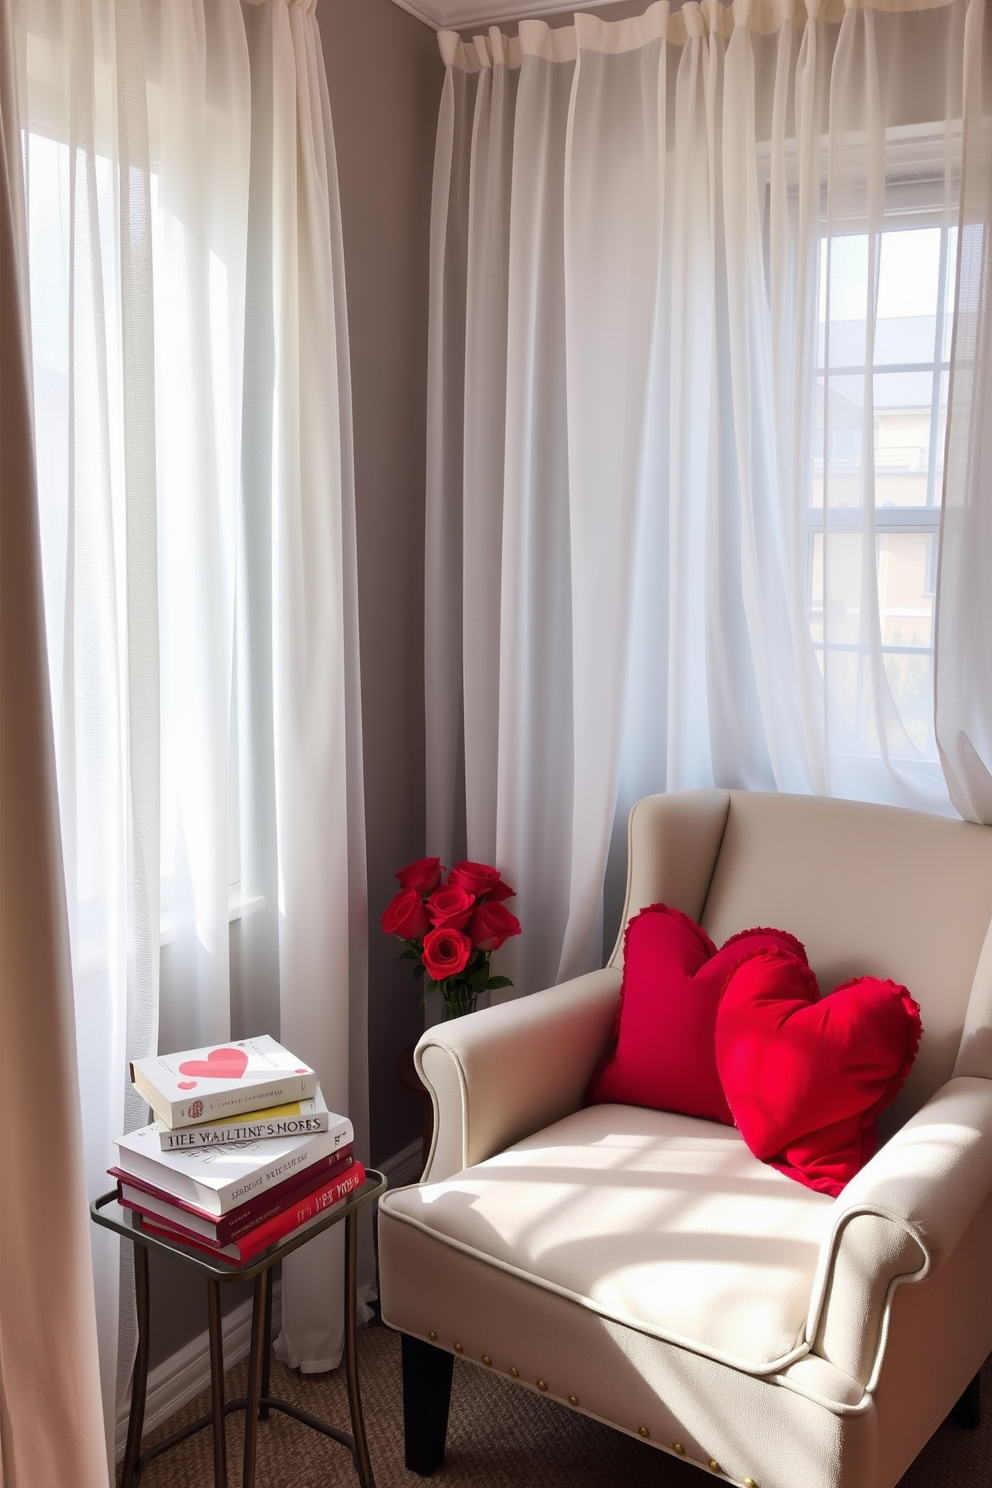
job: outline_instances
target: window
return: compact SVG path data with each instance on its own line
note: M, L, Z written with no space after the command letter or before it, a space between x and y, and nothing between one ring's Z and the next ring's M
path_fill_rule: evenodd
M937 761L933 716L934 597L955 279L957 229L940 220L938 205L921 206L921 196L944 194L943 177L888 184L887 196L896 203L874 245L865 231L837 234L821 239L814 443L807 509L810 629L820 667L830 666L831 684L857 737L877 745L867 724L871 654L880 647L889 694L902 724L890 733L889 746L896 757ZM875 522L875 573L862 572L866 507Z
M67 839L78 909L77 960L86 965L87 947L100 941L100 891L109 858L120 850L112 828L127 782L108 773L108 723L128 682L123 626L127 556L124 455L124 362L115 245L117 202L114 164L99 148L82 158L89 175L76 185L76 255L84 241L94 263L76 264L71 255L70 148L57 139L33 130L25 135L34 372L41 547L55 738L60 741L60 790L75 797L76 826ZM218 719L206 718L203 696L190 674L189 657L198 650L198 611L191 596L207 583L197 567L188 494L201 478L194 463L206 440L192 425L200 410L187 391L197 352L183 338L188 326L172 309L174 280L188 274L176 209L164 200L155 168L149 177L155 295L155 394L159 427L171 433L156 440L158 575L157 614L160 677L159 832L160 941L171 942L195 919L195 893L213 863L212 828L202 801L210 799L202 762L223 732L227 758L215 761L214 775L226 782L228 913L232 921L262 906L263 899L242 875L239 767L248 742L240 737L236 700L224 698ZM231 415L224 347L230 338L228 275L218 255L211 254L204 294L213 352L216 490L229 496L217 522L217 588L234 583L233 436L222 438ZM90 235L78 228L87 211L96 213Z

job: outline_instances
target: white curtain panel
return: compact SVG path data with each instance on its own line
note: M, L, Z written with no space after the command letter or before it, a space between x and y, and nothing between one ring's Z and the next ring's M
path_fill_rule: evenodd
M329 98L313 5L260 0L245 9L253 88L251 250L271 262L271 339L274 379L263 398L273 431L271 475L271 645L274 789L279 937L280 1028L287 1047L305 1051L331 1108L351 1114L359 1151L367 1154L366 886L361 751L351 394L341 226ZM338 1278L343 1262L343 1229L338 1225L289 1259L283 1266L281 1354L293 1366L314 1373L338 1366L345 1339Z
M312 4L226 0L17 0L16 31L23 78L27 206L44 585L71 938L88 1193L104 1191L115 1137L147 1118L127 1082L127 1060L145 1053L244 1036L268 1027L315 1065L330 1106L352 1114L361 1151L368 1131L365 1059L365 900L350 394L342 251L330 111ZM305 1368L331 1368L341 1353L340 1289L306 1279L315 1261L291 1261L283 1277L286 1354ZM122 1309L118 1363L118 1244L102 1230L93 1234L105 1408L112 1423L134 1352L128 1305ZM231 972L232 913L240 956Z
M438 37L448 64L441 98L433 180L430 259L429 366L426 443L427 467L425 626L425 683L428 711L426 789L428 835L447 865L464 854L465 812L464 783L464 740L462 724L463 515L462 511L468 194L472 129L480 63L477 49L463 49L457 37L441 32ZM447 53L463 64L454 66Z
M687 4L654 4L640 17L611 23L580 13L571 28L523 21L517 39L440 37L447 70L435 170L429 387L427 707L429 851L493 858L517 889L524 934L501 954L521 992L600 964L607 865L623 879L625 815L645 791L713 785L828 793L951 812L933 725L932 631L963 147L980 126L981 104L965 129L964 78L987 67L982 0L908 7ZM509 188L506 113L515 96ZM493 617L492 576L499 555L500 605ZM505 285L494 255L505 242Z
M967 16L965 102L967 125L963 170L958 308L951 377L947 474L942 519L936 659L936 731L952 802L964 818L992 824L992 589L988 577L988 557L992 550L992 178L992 69L989 65L988 20L978 6Z
M556 978L568 913L572 822L572 762L571 577L567 558L569 545L568 424L566 402L564 315L564 149L574 65L573 34L530 21L520 24L521 59L514 133L507 340L506 419L498 683L497 829L494 857L513 865L511 880L526 915L526 933L506 943L500 967L519 989L550 985Z

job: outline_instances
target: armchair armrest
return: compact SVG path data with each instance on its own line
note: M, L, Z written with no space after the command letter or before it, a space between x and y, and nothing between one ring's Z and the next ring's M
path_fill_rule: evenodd
M423 1179L438 1180L480 1162L580 1107L586 1084L613 1030L622 971L608 967L543 991L429 1028L419 1040L414 1056L417 1069L431 1093L434 1110L434 1137Z
M955 1077L937 1091L854 1178L837 1199L831 1229L822 1242L806 1334L813 1351L872 1389L881 1366L893 1293L902 1282L917 1282L941 1268L992 1191L992 1080L975 1077Z

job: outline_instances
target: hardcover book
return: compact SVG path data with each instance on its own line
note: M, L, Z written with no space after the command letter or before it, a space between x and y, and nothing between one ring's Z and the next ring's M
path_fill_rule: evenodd
M166 1193L143 1179L116 1167L108 1170L118 1181L118 1198L124 1206L184 1227L211 1243L224 1243L238 1238L259 1224L275 1216L285 1208L349 1169L353 1161L353 1150L350 1142L343 1149L311 1165L237 1208L217 1216L185 1200Z
M179 1227L153 1219L143 1219L143 1227L152 1233L181 1243L210 1256L220 1256L235 1263L243 1263L284 1239L306 1223L340 1204L365 1181L365 1171L362 1164L356 1161L342 1174L297 1203L291 1205L272 1220L253 1229L240 1239L223 1245L213 1245L199 1236L182 1232Z
M130 1063L131 1082L169 1130L314 1097L318 1088L315 1072L267 1034L255 1038L168 1055L150 1056Z
M343 1133L347 1124L344 1119L329 1111L319 1089L313 1097L196 1125L171 1129L157 1122L160 1147L164 1152L196 1147L209 1147L228 1143L278 1137L312 1135L330 1130L333 1124L339 1124Z
M238 1207L317 1162L333 1155L347 1141L354 1141L350 1120L343 1139L341 1132L330 1131L313 1136L276 1138L212 1147L163 1152L159 1146L157 1126L153 1123L117 1139L119 1169L124 1173L144 1180L162 1193L188 1202L216 1217Z

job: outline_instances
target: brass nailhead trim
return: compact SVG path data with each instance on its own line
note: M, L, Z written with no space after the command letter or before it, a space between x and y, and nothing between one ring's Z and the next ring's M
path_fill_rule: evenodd
M545 1381L540 1379L536 1381L537 1387L542 1392L546 1391L548 1387Z
M569 1395L568 1398L569 1403L574 1406L579 1406L579 1401L577 1397L573 1395Z
M744 1488L759 1488L759 1486L753 1478L749 1477L745 1477L743 1480Z
M436 1342L438 1336L435 1330L431 1329L428 1333L428 1337L432 1342Z
M514 1378L519 1378L519 1371L515 1367L511 1366L509 1370L509 1374Z
M491 1358L488 1354L482 1355L482 1361L485 1365L489 1366L493 1363Z
M673 1442L673 1451L680 1456L684 1455L685 1449L681 1442Z
M721 1473L721 1468L719 1462L713 1458L709 1458L709 1466L712 1471L716 1473Z
M459 1342L455 1342L453 1346L455 1352L460 1354L464 1352L463 1345Z
M649 1430L646 1426L642 1425L638 1429L639 1435L645 1438L649 1438L650 1434Z

